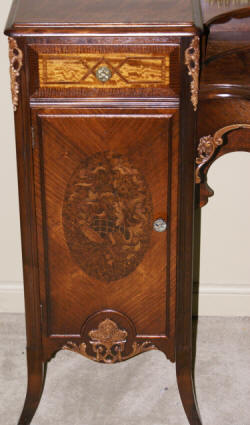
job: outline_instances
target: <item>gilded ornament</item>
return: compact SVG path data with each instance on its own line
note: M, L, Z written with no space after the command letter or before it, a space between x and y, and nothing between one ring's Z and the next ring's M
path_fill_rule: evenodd
M128 355L122 355L125 349L126 340L128 335L126 330L119 329L116 323L110 319L106 319L99 324L98 329L92 330L88 333L90 340L89 342L95 355L94 356L87 353L87 346L85 343L77 344L69 341L63 348L64 349L78 353L89 359L99 362L110 364L127 360L139 354L156 348L149 340L141 344L134 342L132 345L132 352Z
M19 86L18 77L20 76L20 72L23 62L23 53L18 47L17 43L15 39L9 37L9 51L10 69L11 85L12 99L14 111L16 111L18 106Z
M201 183L201 177L200 172L202 167L211 159L215 152L217 148L223 144L223 136L230 131L242 128L250 128L250 124L235 124L224 127L216 132L213 136L209 135L201 138L197 149L198 155L196 158L196 164L198 165L196 169L195 180L197 184Z
M197 110L198 102L199 82L199 78L200 64L199 65L200 58L200 40L198 36L194 37L189 47L186 49L185 54L185 63L187 66L188 70L188 74L192 78L191 85L191 101L195 112Z

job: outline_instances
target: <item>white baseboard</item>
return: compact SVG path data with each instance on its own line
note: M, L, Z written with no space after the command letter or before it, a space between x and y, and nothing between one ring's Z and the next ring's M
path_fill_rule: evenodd
M202 316L250 316L250 284L201 284L199 288L199 298L197 304L197 285L194 285L194 314L198 314Z
M21 282L0 282L0 313L24 313L24 302L23 283Z
M201 284L199 291L198 314L201 316L250 316L250 284L226 284ZM23 286L22 282L0 282L0 313L24 313L24 305ZM197 285L195 285L194 292L194 305L197 306ZM197 313L197 308L195 308L195 313Z

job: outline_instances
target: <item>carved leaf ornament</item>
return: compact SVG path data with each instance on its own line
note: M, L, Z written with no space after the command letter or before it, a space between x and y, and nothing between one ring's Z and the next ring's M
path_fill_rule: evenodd
M78 353L92 360L108 364L127 360L141 353L157 348L149 341L139 344L135 342L132 345L132 350L130 354L126 356L122 354L124 352L126 341L128 334L126 330L119 329L116 323L110 319L106 319L99 324L98 329L92 330L88 333L90 340L89 342L95 355L94 356L87 353L87 346L84 342L79 345L69 341L63 348L64 349Z

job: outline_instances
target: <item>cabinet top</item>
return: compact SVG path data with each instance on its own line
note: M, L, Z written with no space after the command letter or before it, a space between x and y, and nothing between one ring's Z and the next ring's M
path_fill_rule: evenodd
M150 32L156 29L178 32L189 32L193 33L202 28L204 23L214 22L219 17L229 16L237 14L236 10L240 9L239 18L250 15L250 0L119 0L14 0L12 6L7 23L5 33L9 35L13 34L68 32L77 29L90 31L90 28L99 31L103 31L107 28L143 28Z
M201 26L200 4L198 0L92 0L13 0L12 7L6 27L6 33L17 32L31 32L30 28L39 28L46 32L45 27L50 31L57 28L92 27L98 28L103 27L117 27L121 26L128 27L151 27L178 28L180 32L185 31L194 32L195 28Z

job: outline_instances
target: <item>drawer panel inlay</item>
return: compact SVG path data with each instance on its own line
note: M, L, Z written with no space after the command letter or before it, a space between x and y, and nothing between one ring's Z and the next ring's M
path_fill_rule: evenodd
M65 53L56 55L44 53L39 53L39 83L41 88L48 88L52 87L57 88L63 87L64 88L117 88L136 87L140 88L168 86L170 81L170 59L169 55L156 55L152 53L143 54L129 53L112 53L103 55L99 54L83 53ZM111 73L111 77L106 81L101 81L96 77L97 70L102 67L108 68Z

